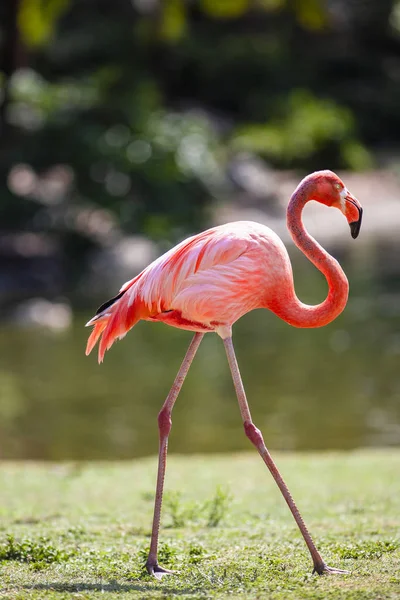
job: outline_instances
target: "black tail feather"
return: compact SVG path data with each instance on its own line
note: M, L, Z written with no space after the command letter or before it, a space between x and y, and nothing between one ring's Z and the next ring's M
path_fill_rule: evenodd
M107 301L98 308L95 314L95 317L99 315L104 311L111 306L116 302L125 294L126 290L123 290L116 296Z

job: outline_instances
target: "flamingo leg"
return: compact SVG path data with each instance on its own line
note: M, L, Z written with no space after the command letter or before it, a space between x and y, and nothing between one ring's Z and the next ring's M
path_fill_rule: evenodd
M326 565L316 547L290 492L271 456L265 445L263 437L260 431L253 423L238 365L231 337L227 337L224 341L225 348L237 396L246 435L257 449L276 482L299 528L312 557L314 566L313 573L316 572L320 575L327 573L347 573L349 572L329 567Z
M147 572L158 579L173 572L158 565L158 542L160 523L162 500L166 466L168 439L172 424L171 417L172 410L187 374L204 334L202 333L196 333L191 342L174 382L158 416L159 438L159 451L158 470L154 511L150 549L146 564Z

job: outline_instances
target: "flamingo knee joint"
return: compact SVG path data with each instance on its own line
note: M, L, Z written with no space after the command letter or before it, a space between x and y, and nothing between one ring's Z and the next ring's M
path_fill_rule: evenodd
M245 421L244 423L244 427L246 435L252 443L256 448L260 448L264 446L264 440L261 431L255 426L253 422Z
M159 412L158 419L158 424L160 436L165 437L169 435L172 425L171 415L169 410L163 409Z

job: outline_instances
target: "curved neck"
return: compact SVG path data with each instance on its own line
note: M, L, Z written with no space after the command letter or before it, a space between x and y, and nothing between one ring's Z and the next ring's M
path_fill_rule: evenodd
M336 318L343 310L347 303L349 286L347 278L336 259L329 255L306 230L302 221L302 212L305 205L312 197L313 186L307 179L296 189L289 203L287 214L287 226L296 245L319 270L325 275L329 288L329 293L324 302L314 306L306 305L298 299L293 289L293 296L285 301L285 306L280 306L279 316L293 326L302 327L318 327L326 325Z

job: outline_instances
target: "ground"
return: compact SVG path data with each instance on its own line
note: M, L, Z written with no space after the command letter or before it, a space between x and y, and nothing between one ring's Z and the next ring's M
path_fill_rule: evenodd
M64 599L186 598L311 599L382 600L400 598L400 476L400 450L349 452L301 455L276 453L276 460L327 563L331 566L349 570L352 574L319 577L311 574L312 566L307 550L290 514L267 470L256 454L171 456L167 472L167 494L162 521L160 563L178 572L158 582L147 575L143 568L149 544L156 462L154 458L122 463L49 464L3 463L0 469L0 523L1 597L16 600L29 598Z

